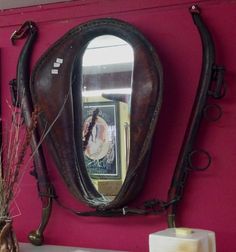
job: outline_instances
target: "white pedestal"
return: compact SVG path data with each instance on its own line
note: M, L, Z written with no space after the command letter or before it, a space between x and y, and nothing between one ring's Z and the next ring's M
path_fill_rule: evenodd
M215 239L215 233L211 231L196 229L179 229L171 228L151 234L150 233L149 240L149 252L180 252L184 251L193 252L216 252Z

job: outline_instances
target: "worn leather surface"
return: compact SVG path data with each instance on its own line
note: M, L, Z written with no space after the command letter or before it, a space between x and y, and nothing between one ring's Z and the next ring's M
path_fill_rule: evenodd
M54 124L47 138L47 143L50 149L59 171L70 191L79 199L101 210L122 207L135 198L140 191L143 184L148 165L148 158L150 151L152 138L159 113L162 99L162 68L159 60L153 48L143 35L132 26L122 21L118 20L105 18L92 21L79 25L68 32L51 47L46 52L40 59L33 70L31 81L31 91L33 103L39 105L42 111L40 119L40 125L42 130L49 125ZM81 58L87 44L91 39L103 34L108 34L120 37L130 43L134 51L134 68L132 88L131 121L131 137L130 161L126 177L122 187L116 198L112 201L108 202L97 192L88 176L84 162L82 144L82 131L81 70ZM58 70L58 74L52 74L53 64L59 59L63 61Z

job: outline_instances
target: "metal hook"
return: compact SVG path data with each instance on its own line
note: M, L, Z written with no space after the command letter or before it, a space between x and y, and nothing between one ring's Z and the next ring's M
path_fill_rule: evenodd
M192 5L189 9L191 13L195 13L200 14L200 10L198 6L199 5Z
M198 150L194 150L189 153L188 158L188 162L189 166L192 170L203 171L205 170L210 166L212 158L211 158L210 154L206 151L201 149L196 149ZM201 167L202 166L194 166L193 161L193 159L192 161L194 155L199 153L205 155L208 159L208 161L206 165Z
M28 31L32 29L36 29L36 28L35 24L31 21L26 21L25 23L21 25L21 27L17 30L13 32L10 38L11 41L13 45L15 45L15 41L19 39L23 38L27 35Z

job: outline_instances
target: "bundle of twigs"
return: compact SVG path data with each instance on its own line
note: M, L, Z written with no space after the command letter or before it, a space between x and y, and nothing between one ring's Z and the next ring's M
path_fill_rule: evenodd
M0 157L0 219L11 218L10 207L12 203L15 199L17 195L18 191L20 187L20 183L22 179L24 174L38 149L42 144L44 140L62 113L65 105L71 92L70 87L65 97L60 109L56 115L55 118L49 125L45 124L45 129L41 133L37 146L32 149L32 153L28 156L27 151L29 149L31 141L37 126L38 116L39 118L40 108L35 104L32 114L31 112L30 124L28 127L23 123L22 108L24 107L22 103L21 105L18 98L16 102L19 106L15 106L11 105L7 102L8 107L10 111L11 121L8 126L7 130L3 130L3 143L1 148ZM20 100L23 104L24 100L24 99ZM5 122L3 125L7 125Z
M0 168L0 218L9 218L10 212L9 213L11 204L15 197L17 193L18 187L18 183L22 176L28 163L31 158L27 153L33 133L37 125L37 120L39 113L39 108L35 106L35 108L31 115L31 124L28 128L23 124L22 120L21 112L20 108L14 107L7 103L12 118L7 130L4 130L4 136L1 153Z

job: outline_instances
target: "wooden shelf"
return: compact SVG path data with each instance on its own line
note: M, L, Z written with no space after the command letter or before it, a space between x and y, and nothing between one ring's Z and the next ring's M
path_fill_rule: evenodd
M85 248L80 248L63 246L45 245L39 246L35 246L31 244L25 243L20 243L20 252L124 252L126 251L108 250L95 249Z

